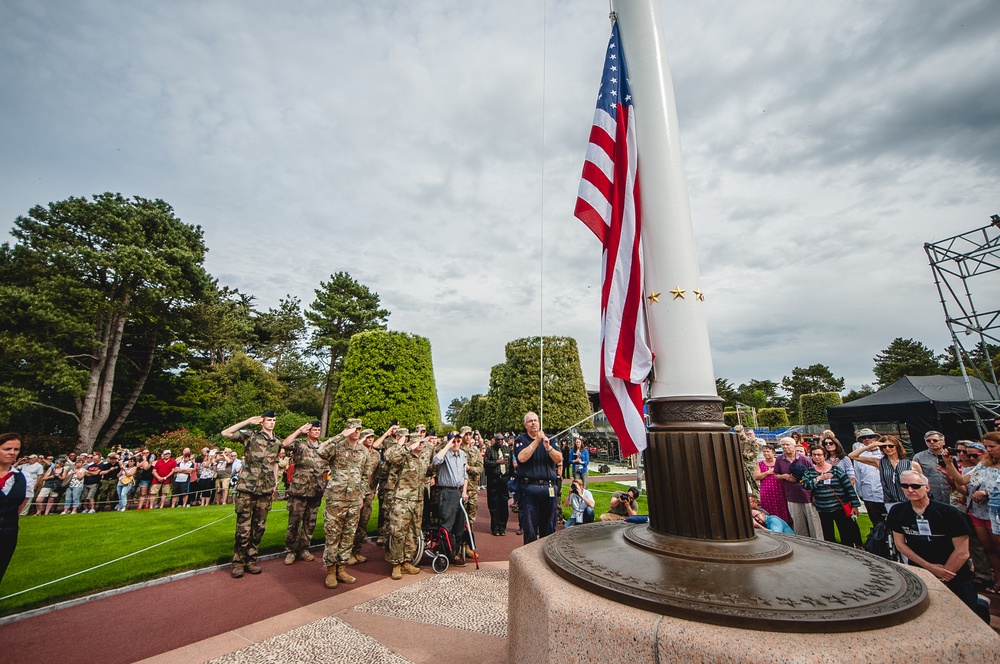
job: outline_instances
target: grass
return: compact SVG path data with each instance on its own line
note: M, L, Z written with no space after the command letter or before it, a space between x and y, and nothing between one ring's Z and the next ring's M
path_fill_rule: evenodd
M157 578L181 571L203 568L225 563L231 560L235 528L235 515L232 505L159 510L118 512L40 517L21 517L18 546L0 587L0 617L108 589ZM265 533L260 549L261 554L283 551L288 516L284 501L275 501L269 514ZM185 534L189 534L133 556L14 597L10 595L80 572ZM314 544L324 542L322 506L313 539ZM368 531L373 532L377 524L377 497Z

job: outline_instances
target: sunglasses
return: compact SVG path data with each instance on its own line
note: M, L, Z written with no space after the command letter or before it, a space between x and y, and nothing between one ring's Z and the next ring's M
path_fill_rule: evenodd
M927 485L921 484L916 484L900 483L900 486L904 489L917 490L922 488Z
M879 445L878 448L881 449L895 449L894 445L888 444L890 445Z
M836 444L835 442L831 441L826 441L822 444L826 446L831 446Z
M980 453L966 452L965 455L971 458L978 458L982 456L982 454Z

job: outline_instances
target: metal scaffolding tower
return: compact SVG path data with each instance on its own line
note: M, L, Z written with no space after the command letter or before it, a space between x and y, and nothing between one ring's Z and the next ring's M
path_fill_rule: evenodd
M977 427L981 434L992 430L992 422L985 427L981 417L987 413L1000 418L1000 393L990 351L1000 347L1000 309L995 308L985 311L977 310L972 293L972 282L992 288L988 295L991 299L998 294L996 272L1000 270L1000 216L992 215L990 225L934 243L924 243L952 340L954 351L964 378ZM976 398L970 379L970 372L984 382L987 398ZM985 275L994 275L988 281L981 278Z

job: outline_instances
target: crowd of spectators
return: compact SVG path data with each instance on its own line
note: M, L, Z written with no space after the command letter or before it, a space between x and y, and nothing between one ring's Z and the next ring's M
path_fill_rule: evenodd
M145 449L127 450L119 447L104 457L101 451L78 454L72 452L64 456L42 456L31 454L18 459L14 467L24 475L27 485L27 498L21 512L22 516L68 515L134 509L186 508L231 502L229 491L242 466L240 458L230 448L204 447L197 456L187 447L176 457L170 448L158 453Z

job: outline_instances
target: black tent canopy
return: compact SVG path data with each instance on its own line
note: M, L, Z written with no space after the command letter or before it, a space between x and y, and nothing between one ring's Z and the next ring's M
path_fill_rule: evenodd
M967 386L962 376L907 376L873 394L840 406L834 406L827 409L830 427L848 452L855 441L855 430L872 423L898 422L905 424L914 451L925 449L923 437L926 431L937 430L944 434L949 446L961 439L979 440L980 434L977 429ZM997 401L998 386L970 377L974 401ZM980 417L992 423L992 415L981 409Z

